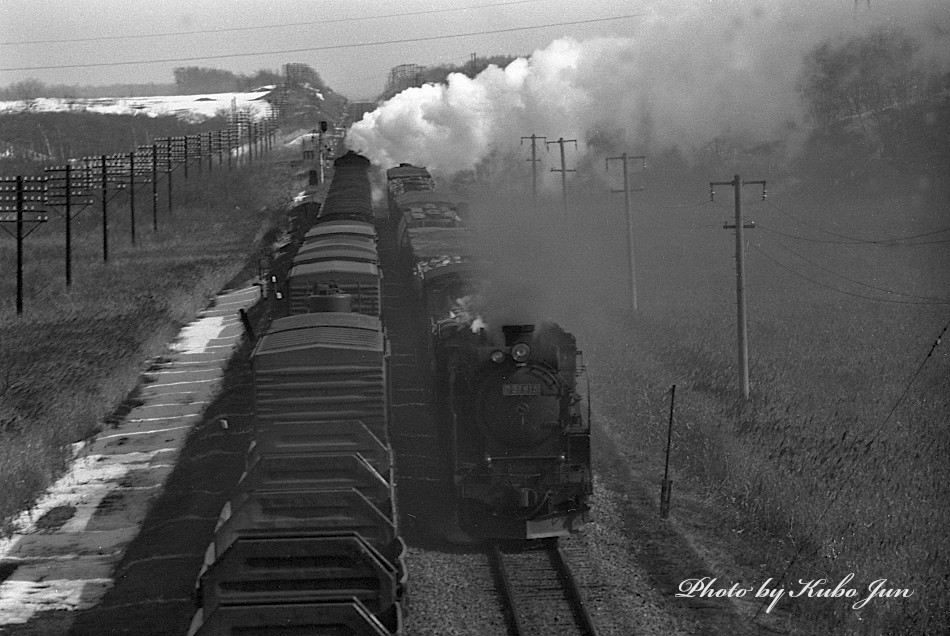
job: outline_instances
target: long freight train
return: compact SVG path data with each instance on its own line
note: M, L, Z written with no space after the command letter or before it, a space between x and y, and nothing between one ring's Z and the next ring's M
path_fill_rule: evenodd
M334 176L323 206L307 215L317 220L303 239L284 282L278 281L287 315L273 321L252 352L255 411L254 437L246 457L246 470L221 515L196 587L199 606L189 634L204 636L261 633L392 635L402 633L402 600L405 588L404 545L399 536L389 432L389 348L380 319L378 262L367 159L350 152L336 161Z
M470 254L471 236L464 224L466 210L438 192L429 173L424 168L403 164L387 172L391 216L398 222L400 243L413 258L416 277L430 323L436 394L439 401L438 423L454 481L459 524L463 530L474 537L532 539L568 535L589 520L589 498L592 492L589 405L578 384L584 373L574 337L555 324L506 325L494 330L477 315L481 265Z

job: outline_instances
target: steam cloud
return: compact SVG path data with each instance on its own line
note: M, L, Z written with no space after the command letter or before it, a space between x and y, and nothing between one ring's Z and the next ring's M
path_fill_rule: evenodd
M804 0L796 2L755 2L734 0L714 3L653 2L631 38L560 39L503 69L491 66L473 79L460 74L449 75L448 85L429 85L404 91L351 127L346 144L385 168L405 161L429 167L436 174L448 174L471 168L493 152L505 153L517 149L524 134L577 140L580 154L621 150L653 152L675 146L688 154L723 134L749 144L784 138L802 121L802 107L795 89L803 54L825 38L857 33L882 24L904 27L913 33L921 22L947 22L948 13L940 0L876 0L870 8L844 0Z
M803 130L803 107L796 89L804 54L826 38L847 38L883 25L900 27L923 43L925 53L948 55L947 30L921 29L921 24L946 24L950 18L944 0L873 0L871 9L852 0L790 0L775 2L748 0L654 0L631 37L600 38L580 41L564 37L503 68L490 67L474 78L454 73L445 85L428 85L401 92L352 127L345 143L384 168L403 162L426 166L437 176L474 168L490 156L513 157L523 169L526 150L520 147L522 136L532 135L579 140L577 152L571 151L571 162L579 168L602 156L626 151L651 155L672 147L688 156L719 136L750 144L790 139ZM473 201L472 223L476 230L479 258L490 265L477 307L498 340L503 324L526 324L552 318L571 330L585 331L593 313L609 306L624 307L627 287L626 250L615 238L627 230L618 224L597 226L591 220L609 218L617 204L584 200L584 222L573 226L558 222L537 223L538 218L556 220L561 202L549 200L531 215L532 200L500 199Z

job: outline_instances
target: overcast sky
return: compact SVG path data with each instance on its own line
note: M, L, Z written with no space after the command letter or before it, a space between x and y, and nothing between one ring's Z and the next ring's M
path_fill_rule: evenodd
M400 64L466 63L471 54L529 54L563 36L585 39L601 35L636 36L644 21L685 12L708 11L711 19L736 8L759 4L802 18L805 24L820 15L820 21L847 24L869 20L898 24L932 19L944 23L950 9L948 0L870 0L800 0L506 0L119 0L1 0L0 5L0 86L32 77L49 84L172 83L172 69L178 66L207 66L248 74L263 68L276 70L288 61L311 64L332 88L352 99L375 95L381 90L390 67ZM429 39L488 31L504 32Z

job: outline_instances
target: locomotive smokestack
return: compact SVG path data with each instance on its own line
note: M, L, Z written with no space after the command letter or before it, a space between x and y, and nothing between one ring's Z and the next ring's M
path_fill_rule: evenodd
M518 342L526 342L531 340L531 336L534 330L534 325L506 325L502 327L505 340L505 346L508 347L512 346Z

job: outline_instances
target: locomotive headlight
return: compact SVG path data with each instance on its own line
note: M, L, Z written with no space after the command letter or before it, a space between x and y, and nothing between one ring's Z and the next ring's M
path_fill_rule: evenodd
M516 362L521 363L525 362L529 358L531 350L529 345L525 343L517 343L512 347L511 352L512 357Z
M500 363L504 361L505 357L505 353L501 350L494 350L490 355L490 359L495 363Z

